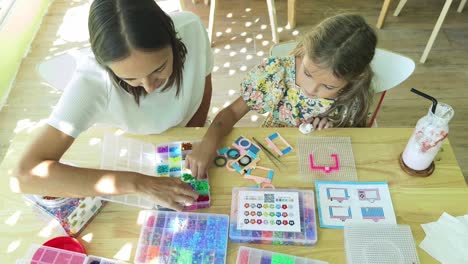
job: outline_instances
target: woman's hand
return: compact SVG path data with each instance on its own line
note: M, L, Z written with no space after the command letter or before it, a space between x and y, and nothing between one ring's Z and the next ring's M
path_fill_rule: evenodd
M319 117L314 117L310 119L307 122L313 125L314 130L320 130L324 129L331 128L333 127L333 123L326 117L321 118Z
M170 177L155 177L144 175L140 176L136 183L137 192L147 195L159 205L161 206L179 211L182 211L184 205L192 205L198 198L198 193L193 190L189 185L183 182L180 178Z
M185 166L192 171L192 175L198 179L206 178L205 177L208 169L210 165L213 161L216 154L216 145L211 142L207 142L206 143L204 139L200 144L194 145L193 149L191 153L187 155L185 162Z

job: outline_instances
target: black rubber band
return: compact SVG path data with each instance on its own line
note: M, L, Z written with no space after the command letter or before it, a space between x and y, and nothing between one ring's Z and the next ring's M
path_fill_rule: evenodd
M227 163L227 158L223 156L217 156L214 161L214 164L218 167L222 167L226 165Z
M246 166L251 163L252 159L252 158L248 156L245 156L241 158L238 162L240 165L245 166ZM247 162L243 162L241 161L245 159L249 159L248 160Z

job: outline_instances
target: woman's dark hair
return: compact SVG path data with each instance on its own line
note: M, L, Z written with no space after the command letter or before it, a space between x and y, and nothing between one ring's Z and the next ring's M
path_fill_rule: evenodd
M88 26L92 50L98 63L106 69L112 80L115 85L123 89L134 96L135 100L139 105L140 95L146 95L146 91L141 87L133 87L125 82L113 73L113 72L108 66L109 63L122 60L130 56L131 50L134 49L142 51L157 51L167 47L171 47L173 55L173 72L169 78L167 84L162 88L162 92L175 83L177 87L176 95L179 95L181 85L183 77L183 68L187 51L186 47L177 35L174 25L170 17L156 4L154 0L94 0L91 6L89 15Z

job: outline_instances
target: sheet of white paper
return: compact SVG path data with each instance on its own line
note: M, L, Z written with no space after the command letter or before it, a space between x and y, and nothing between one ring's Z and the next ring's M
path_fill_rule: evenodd
M466 216L454 217L444 212L437 221L421 225L426 235L425 239L421 242L420 247L437 260L445 264L449 264L468 263L468 222L465 222Z
M396 219L387 183L383 182L343 182L315 181L316 188L318 209L320 221L320 226L324 228L343 228L345 223L381 223L396 224Z

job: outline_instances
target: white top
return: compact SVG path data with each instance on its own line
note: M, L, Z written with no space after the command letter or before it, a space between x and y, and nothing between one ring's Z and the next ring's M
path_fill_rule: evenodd
M176 87L170 87L164 92L156 91L140 98L140 106L136 103L133 96L119 87L114 86L106 71L98 64L92 54L84 58L79 63L72 79L65 89L64 93L48 120L48 124L68 135L76 138L80 133L97 123L103 123L118 127L130 133L139 134L159 134L172 127L186 125L197 111L202 101L206 76L211 73L213 65L213 58L210 43L206 30L198 16L188 12L178 12L170 15L180 38L187 48L187 53L184 65L182 86L178 97L176 97Z

